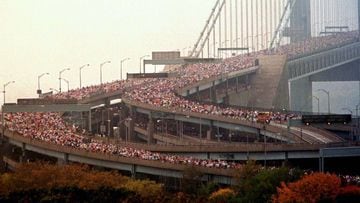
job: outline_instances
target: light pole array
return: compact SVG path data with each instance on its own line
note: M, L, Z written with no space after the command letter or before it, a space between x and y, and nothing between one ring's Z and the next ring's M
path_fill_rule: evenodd
M327 94L328 100L328 113L329 115L331 111L330 106L330 92L324 89L319 89L316 91L321 91Z
M128 61L126 60L130 60L130 58L125 58L121 60L120 63L120 80L122 80L122 74L123 70L122 66L123 62Z
M140 58L140 72L138 73L141 73L142 65L141 67L142 63L141 64L142 60L143 59L146 57L148 57L151 55L145 55L141 57ZM144 68L144 74L145 72L145 66Z
M100 64L100 84L102 84L102 69L103 65L105 65L107 63L111 63L111 61L106 61Z
M63 72L68 70L69 72L70 68L65 68L63 69L59 72L59 92L61 92L61 75Z
M49 73L42 73L42 74L38 76L38 91L37 92L39 95L39 97L42 92L41 91L40 85L40 81L41 77L43 77L45 75L49 75Z
M86 64L82 66L79 68L79 80L80 86L79 84L81 90L82 86L82 69L86 67L90 66L90 64Z

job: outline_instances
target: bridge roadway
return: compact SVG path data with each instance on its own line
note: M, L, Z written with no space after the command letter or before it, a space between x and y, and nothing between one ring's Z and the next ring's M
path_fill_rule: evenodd
M220 116L191 112L177 111L159 107L155 107L147 104L143 104L138 102L134 102L127 99L123 99L122 101L131 108L138 112L145 114L151 115L158 112L167 114L176 120L205 125L218 127L228 129L234 131L253 133L253 134L266 136L286 143L308 143L312 144L319 143L326 143L337 142L342 141L335 137L327 135L323 136L319 131L315 132L310 129L304 130L292 127L287 127L286 125L272 124L269 125L245 120L233 119Z
M360 147L351 147L344 145L339 145L334 148L334 145L304 145L300 144L286 145L263 144L241 145L225 145L221 148L210 145L198 146L172 146L144 145L132 143L122 143L118 146L127 146L157 152L162 152L209 159L236 160L241 156L248 159L281 160L310 158L319 160L320 171L324 169L325 158L338 157L349 157L360 156ZM134 176L139 173L177 178L182 178L183 173L189 166L181 164L174 164L157 161L145 160L137 158L130 158L101 153L96 153L65 146L62 146L46 142L23 137L17 133L10 131L6 129L4 134L10 143L23 149L24 155L26 150L31 151L58 159L60 163L76 162L81 163L124 171L128 171ZM234 184L235 169L222 169L214 168L196 167L203 175L204 181L212 181L224 184Z
M70 147L62 146L28 138L26 138L16 133L5 130L5 136L8 140L10 144L20 147L24 150L32 151L37 153L56 158L60 161L64 163L72 162L83 163L91 165L130 172L134 176L139 173L154 175L177 178L182 178L183 172L185 170L190 166L187 165L166 163L159 161L144 160L137 158L130 158L112 155L108 154L91 152ZM199 171L204 174L203 178L208 181L212 181L224 184L232 184L234 180L234 169L220 169L214 168L196 167Z

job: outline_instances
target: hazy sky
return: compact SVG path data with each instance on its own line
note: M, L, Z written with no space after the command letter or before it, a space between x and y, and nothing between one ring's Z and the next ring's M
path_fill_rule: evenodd
M106 64L103 68L103 81L111 81L119 78L120 58L131 57L130 61L124 63L124 72L139 72L139 57L150 53L154 50L159 51L182 49L191 46L197 39L214 4L215 0L130 0L30 0L0 0L0 78L1 92L3 84L10 80L17 81L7 87L7 102L14 102L17 97L36 97L37 77L42 73L49 71L50 75L41 78L41 89L47 91L51 88L58 88L58 72L68 66L72 71L63 72L63 77L70 81L70 88L75 88L79 86L79 67L90 62L90 67L83 70L83 86L99 83L99 64L107 60L111 60L112 64ZM63 83L63 90L67 88Z
M132 59L123 64L123 73L139 71L139 58L154 51L165 51L186 50L195 43L216 0L93 0L0 0L0 88L2 92L2 85L8 81L14 80L17 82L7 87L7 102L15 102L17 98L36 97L37 76L45 72L49 72L50 76L44 76L41 80L41 89L46 92L51 88L59 88L58 77L59 71L65 68L72 69L63 73L63 78L70 80L70 89L79 87L79 67L87 63L92 64L87 68L83 69L83 86L100 83L99 64L110 59L112 64L106 64L103 68L103 81L112 81L120 78L119 74L120 60L128 57ZM334 106L332 109L337 112L341 112L342 107L356 105L359 97L358 89L354 87L354 83L314 84L334 89L333 98L341 98L346 101L333 101ZM314 8L322 2L334 2L332 7L327 7L328 11L333 10L332 15L339 15L339 18L332 17L336 24L344 25L350 22L355 12L341 12L348 9L356 0L348 0L343 3L339 0L315 1ZM316 26L323 26L331 22L326 13L314 14L314 17L324 16L325 22L313 22L313 30L316 31ZM345 91L348 95L336 95L342 90L348 88L354 90L354 92ZM322 102L326 102L324 95L320 95ZM62 89L67 90L66 85L63 81ZM153 71L152 67L148 67L147 71ZM1 94L0 103L4 102ZM333 9L339 7L338 12Z

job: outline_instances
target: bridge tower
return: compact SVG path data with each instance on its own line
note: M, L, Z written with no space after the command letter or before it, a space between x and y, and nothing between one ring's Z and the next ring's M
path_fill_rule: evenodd
M311 17L310 0L297 0L295 3L290 16L290 21L289 36L292 44L293 43L303 41L311 37Z

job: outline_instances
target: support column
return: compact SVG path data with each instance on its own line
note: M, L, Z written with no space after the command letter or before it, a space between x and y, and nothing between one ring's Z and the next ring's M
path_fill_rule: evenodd
M22 143L21 152L20 161L19 159L20 163L24 163L26 160L26 144L24 143Z
M289 82L289 104L290 110L295 111L312 112L312 82L310 79L310 77L306 77L295 81Z
M91 115L92 117L91 110L89 110L88 115L88 129L91 134L92 134L92 120Z
M131 176L133 179L136 178L136 165L132 165L131 168Z
M154 122L152 117L151 116L150 114L149 117L149 121L147 125L147 130L148 144L153 144L154 142Z
M129 119L128 117L125 121L126 123L125 126L126 124L126 128L125 141L127 142L132 141L134 138L134 121L131 117Z
M214 82L213 80L212 85L210 89L211 93L211 101L215 103L217 102L216 91L215 80Z
M239 77L236 77L236 93L240 92L239 91Z
M212 138L214 134L213 127L213 121L210 121L209 131L208 129L207 132L206 136L207 134L206 138L207 140L211 140L211 138Z
M200 96L199 87L196 87L196 89L197 99L200 100Z

